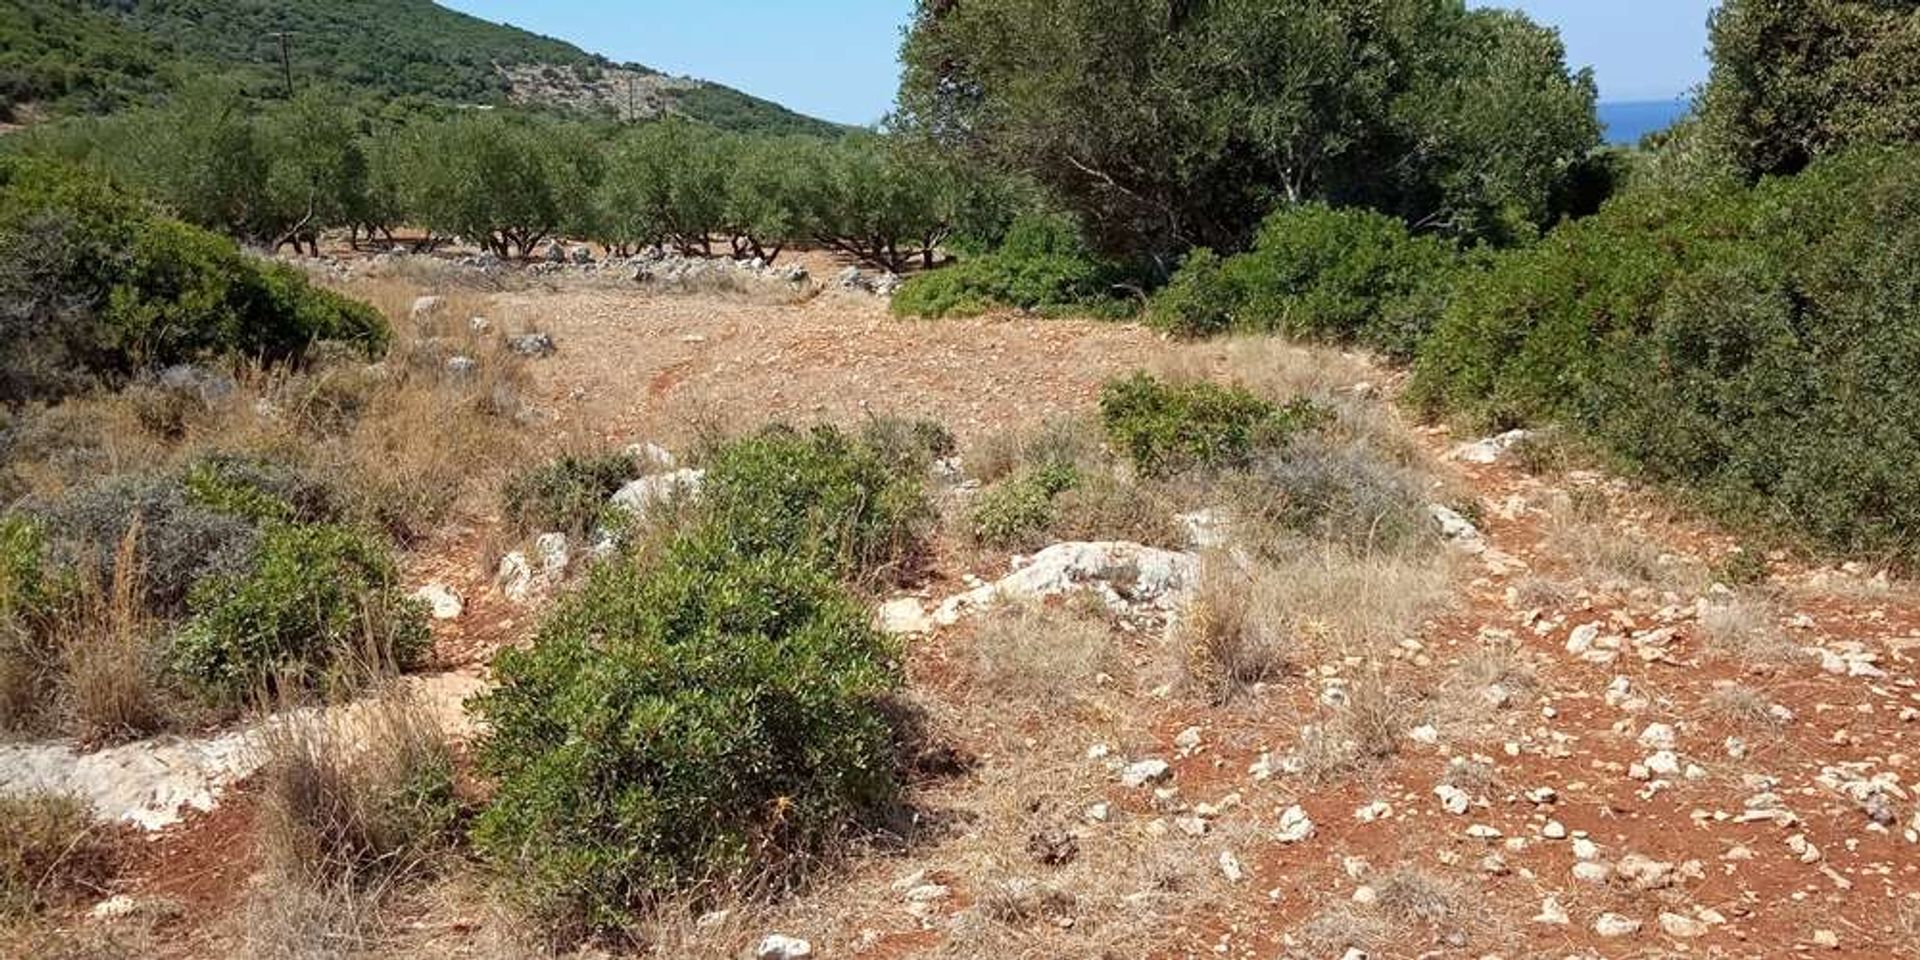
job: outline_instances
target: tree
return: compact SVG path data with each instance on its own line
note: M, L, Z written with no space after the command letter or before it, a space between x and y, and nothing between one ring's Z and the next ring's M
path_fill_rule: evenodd
M311 92L261 117L257 141L267 163L262 208L257 226L260 238L268 240L274 249L291 242L297 250L303 242L316 257L320 231L357 223L368 206L369 166L355 113L342 102Z
M576 126L510 118L488 113L473 113L442 121L416 124L400 134L389 162L397 165L402 205L411 216L436 233L461 235L487 247L499 256L527 255L556 231L586 221L600 165L582 131Z
M1515 15L1467 10L1460 0L975 0L962 4L922 0L904 50L900 127L940 146L1039 181L1085 223L1106 253L1164 258L1195 245L1243 248L1260 219L1277 204L1323 199L1378 207L1435 230L1470 238L1510 232L1509 222L1544 223L1553 176L1599 143L1591 77L1568 72L1557 37Z
M1707 139L1724 160L1746 178L1797 173L1818 157L1854 143L1900 143L1920 140L1920 3L1913 0L1726 0L1711 20L1713 68L1700 105Z

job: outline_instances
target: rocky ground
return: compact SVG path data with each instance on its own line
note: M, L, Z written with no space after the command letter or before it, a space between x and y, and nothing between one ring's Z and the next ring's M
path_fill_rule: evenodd
M578 443L683 445L705 425L898 413L944 420L968 444L1090 406L1103 379L1145 365L1236 372L1248 351L1289 351L1298 373L1392 421L1434 483L1449 549L1414 568L1300 557L1300 570L1325 582L1328 616L1383 618L1420 593L1416 614L1378 644L1304 644L1285 672L1229 697L1194 696L1169 669L1189 637L1180 625L1200 581L1235 563L1230 522L1223 550L1186 552L1066 544L1031 559L984 555L947 542L927 583L884 607L884 621L908 636L912 696L942 733L950 761L914 786L912 822L784 903L707 912L655 930L662 956L973 957L1920 957L1920 823L1908 744L1920 729L1920 608L1907 584L1870 569L1740 553L1737 539L1634 484L1528 453L1540 445L1397 426L1392 375L1356 358L1271 345L1173 346L1135 325L998 316L938 323L894 320L879 297L817 283L661 289L620 277L554 275L473 295L494 325L549 334L556 352L534 364L534 426L554 449ZM248 788L210 782L177 797L142 794L105 812L147 825L118 902L168 904L154 940L156 956L224 956L241 935L230 922L248 884ZM413 558L409 576L461 600L436 626L446 705L481 683L490 652L528 637L543 600L513 601L494 580L504 545L482 509ZM457 877L397 906L381 955L520 956L512 924L471 881ZM1009 605L986 586L1007 577L1032 603ZM72 758L40 754L41 776L57 781Z

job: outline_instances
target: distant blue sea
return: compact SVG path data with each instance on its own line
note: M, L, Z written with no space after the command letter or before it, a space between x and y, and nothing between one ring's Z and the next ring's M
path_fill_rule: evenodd
M1691 102L1684 98L1675 100L1603 102L1598 105L1598 113L1607 143L1617 145L1635 145L1644 135L1666 129L1686 114Z

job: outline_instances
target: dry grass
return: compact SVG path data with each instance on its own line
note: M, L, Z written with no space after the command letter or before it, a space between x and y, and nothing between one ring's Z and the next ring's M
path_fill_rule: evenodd
M97 577L88 577L74 615L61 625L63 663L61 681L72 733L84 742L94 743L136 737L161 730L168 721L158 645L159 628L141 603L143 568L138 555L140 525L137 518L117 549L111 575L103 585Z
M1217 704L1227 702L1257 684L1279 677L1293 657L1293 636L1284 631L1285 620L1265 605L1274 599L1269 580L1256 580L1234 563L1218 556L1207 559L1197 588L1179 624L1177 638L1183 657L1181 664L1186 684Z
M1005 430L985 435L963 450L963 462L969 475L983 483L994 483L1007 478L1027 467L1050 464L1068 464L1090 469L1103 467L1107 462L1100 426L1089 416L1051 418L1034 428Z
M1060 699L1081 696L1093 685L1095 676L1115 660L1114 641L1107 624L1062 605L1013 604L1000 606L980 619L972 644L972 673L979 686L996 696L1055 707Z
M1786 635L1780 624L1781 617L1777 605L1765 595L1752 592L1739 592L1721 599L1710 600L1701 612L1698 623L1701 636L1711 650L1744 664L1759 666L1777 665L1791 661L1797 656L1797 648Z
M1704 586L1705 571L1666 557L1658 544L1639 532L1618 527L1605 518L1603 500L1596 494L1583 497L1564 497L1552 507L1552 518L1546 527L1545 549L1570 560L1577 574L1603 588L1652 587L1666 589L1683 589Z
M0 797L0 920L27 916L50 907L67 905L100 895L113 870L112 850L104 831L94 824L89 808L79 800L48 794Z
M1721 682L1715 684L1704 705L1708 713L1742 730L1773 730L1782 726L1781 720L1773 714L1773 701L1760 691L1737 683Z
M1364 773L1397 755L1417 700L1411 690L1390 680L1377 665L1341 688L1341 693L1332 705L1323 705L1315 721L1302 728L1298 754L1303 774L1317 782L1327 783Z
M258 842L265 868L262 885L251 897L245 916L249 954L262 957L316 958L358 955L380 937L381 904L397 886L429 874L447 853L459 815L452 752L433 714L394 687L341 713L297 712L268 727L263 746L269 758L260 775Z

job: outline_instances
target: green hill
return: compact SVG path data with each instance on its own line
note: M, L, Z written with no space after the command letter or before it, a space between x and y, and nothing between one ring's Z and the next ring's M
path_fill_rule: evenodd
M189 78L214 74L229 76L263 97L281 94L289 72L294 86L325 85L387 100L446 105L506 105L639 117L678 113L732 130L829 133L838 127L720 85L664 75L638 64L617 64L569 44L443 8L429 0L0 0L0 120L105 112L158 96ZM281 36L288 52L283 72Z

